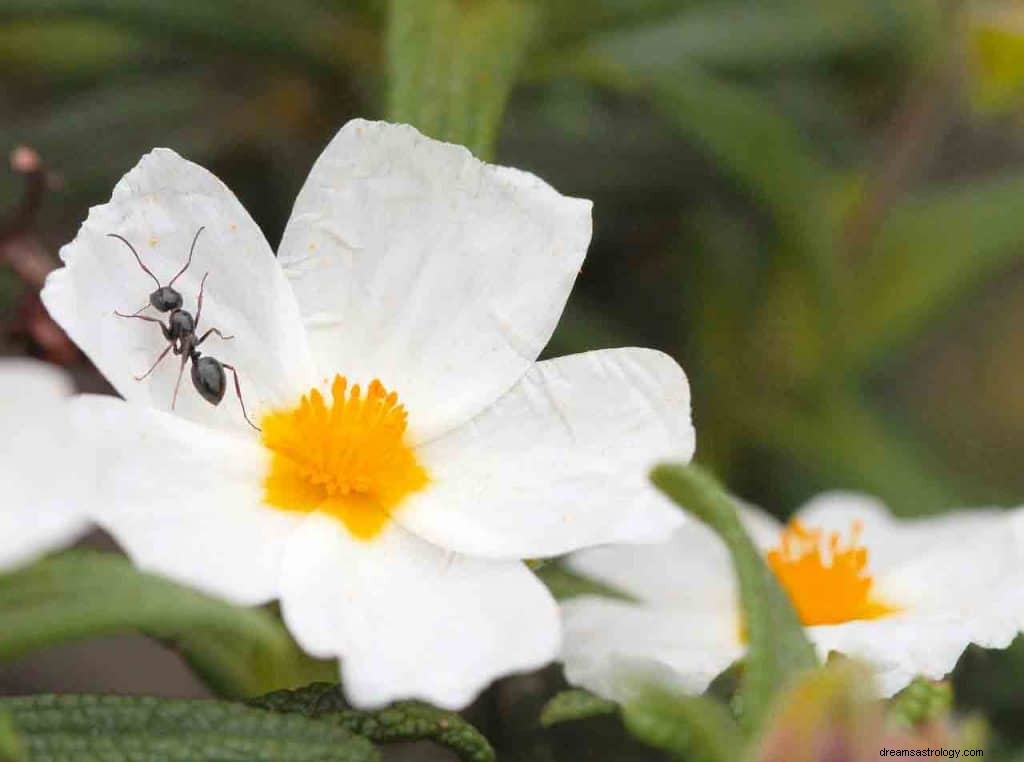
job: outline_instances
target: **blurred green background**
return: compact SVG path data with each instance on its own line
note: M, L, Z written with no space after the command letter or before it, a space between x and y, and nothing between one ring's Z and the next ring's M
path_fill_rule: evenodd
M0 0L0 149L31 145L61 181L46 196L34 229L52 256L144 151L166 145L215 171L237 194L275 244L306 172L335 129L354 115L410 121L431 135L467 144L483 157L536 172L566 194L593 198L596 236L550 354L616 345L655 346L680 359L692 382L699 458L741 496L783 515L822 488L857 488L879 495L900 515L919 515L958 506L1024 503L1024 157L1024 3L941 0L375 0ZM1024 699L1013 675L1024 675L1017 649L1009 655L971 655L964 671L963 700L987 706L1009 736ZM21 324L32 287L0 264L0 344L4 353L41 353L37 340ZM22 198L21 178L0 172L0 226ZM78 367L85 386L99 383Z

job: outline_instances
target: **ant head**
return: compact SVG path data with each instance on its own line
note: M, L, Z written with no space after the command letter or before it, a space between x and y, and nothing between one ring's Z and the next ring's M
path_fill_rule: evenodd
M169 286L162 286L150 294L149 299L151 305L160 312L169 312L181 308L183 301L181 294Z

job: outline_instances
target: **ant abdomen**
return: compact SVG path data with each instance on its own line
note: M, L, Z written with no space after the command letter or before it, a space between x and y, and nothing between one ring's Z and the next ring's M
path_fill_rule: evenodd
M218 405L222 400L225 394L226 384L226 375L222 364L213 357L205 356L193 356L191 368L191 377L194 387L205 400L214 405Z

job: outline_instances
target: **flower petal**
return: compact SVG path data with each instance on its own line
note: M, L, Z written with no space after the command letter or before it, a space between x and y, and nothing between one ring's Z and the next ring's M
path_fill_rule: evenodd
M833 651L863 661L871 667L876 676L879 692L886 697L893 695L906 686L918 675L933 679L942 679L950 673L971 639L966 623L950 621L942 617L895 615L875 620L859 620L840 624L808 628L808 634L823 660Z
M684 514L649 484L648 471L659 459L688 460L694 451L694 432L690 421L689 390L684 371L668 356L652 350L630 348L590 352L537 363L516 387L471 422L418 450L432 481L426 489L409 497L396 514L398 522L437 545L471 555L516 558L552 556L595 544L611 542L654 542L665 539L684 520Z
M585 596L562 602L564 637L562 657L568 682L613 700L628 701L632 678L645 674L658 675L660 679L686 693L699 693L706 690L711 681L744 653L745 649L740 640L739 613L732 604L720 609L657 609L591 596Z
M214 430L181 418L110 397L86 396L75 401L82 421L95 431L99 455L99 493L92 514L117 540L138 566L241 605L261 604L277 597L282 555L288 538L303 516L267 507L262 502L262 484L266 457L261 447L246 437Z
M674 607L685 609L714 607L726 610L734 606L738 596L730 558L725 546L713 531L699 521L688 521L676 530L669 541L651 545L611 545L581 550L570 555L565 561L574 571L653 606Z
M396 390L410 412L410 426L416 442L426 441L469 419L513 385L533 363L554 330L585 254L591 236L590 202L563 196L529 173L482 163L462 147L428 139L410 126L353 120L340 131L315 164L297 200L280 248L280 261L293 285L322 374L341 373L357 381L378 378L390 389Z
M79 504L91 484L93 465L90 451L83 447L72 423L68 403L72 386L67 376L51 366L29 360L3 360L0 365L0 473L3 496L0 502L0 569L9 569L26 563L47 552L72 541L87 528L88 523Z
M198 333L214 327L235 338L226 341L212 334L201 350L237 367L246 404L253 413L264 405L289 402L312 384L315 374L295 299L263 235L233 194L212 174L165 148L148 153L115 187L110 203L92 208L75 239L60 251L66 266L50 275L42 296L49 311L125 399L169 411L179 368L178 358L169 355L153 374L140 383L132 377L144 373L168 344L157 325L141 320L116 317L115 310L130 314L146 304L157 283L144 272L125 243L107 235L114 233L128 240L161 284L167 285L186 262L193 239L202 226L191 266L174 285L184 298L184 308L195 314L201 279L209 272ZM186 418L226 428L247 429L232 388L221 406L211 406L192 388L182 388L175 410ZM151 308L142 315L166 318ZM189 377L181 385L191 386Z
M317 657L341 657L343 681L349 699L358 706L378 706L397 699L418 698L450 709L465 706L493 679L509 673L537 668L556 657L559 646L558 608L544 586L521 563L486 561L448 553L415 537L393 524L370 543L353 538L340 523L322 514L312 514L296 532L286 553L282 590L282 610L287 625L302 646Z

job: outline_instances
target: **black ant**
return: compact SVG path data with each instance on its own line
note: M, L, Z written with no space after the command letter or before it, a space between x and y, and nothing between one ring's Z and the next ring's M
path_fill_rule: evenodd
M195 317L183 308L183 296L172 287L190 266L198 238L206 227L200 227L194 236L185 266L164 286L145 264L130 242L122 236L115 233L106 234L128 246L140 266L157 284L157 289L150 294L149 303L132 314L126 314L115 311L116 316L158 323L168 345L145 374L134 377L138 382L151 375L170 352L182 358L172 400L171 410L175 408L185 365L191 360L191 380L198 393L212 405L219 405L224 396L226 387L225 368L233 373L235 390L246 422L255 430L261 431L249 418L242 396L238 374L234 366L221 362L210 356L204 356L196 349L213 333L222 339L231 340L234 336L225 336L216 328L211 328L197 338L196 334L202 310L204 289L209 273L203 275L199 292ZM151 306L161 313L169 313L167 325L157 318L139 314Z

